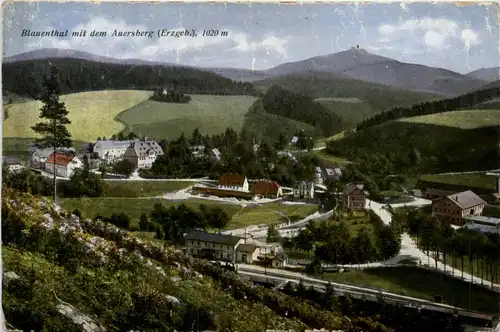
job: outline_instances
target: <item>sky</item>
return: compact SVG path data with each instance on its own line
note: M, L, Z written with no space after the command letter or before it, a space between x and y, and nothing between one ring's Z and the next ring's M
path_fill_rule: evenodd
M452 3L430 4L307 4L301 5L279 4L146 4L107 3L95 4L73 2L61 3L11 2L3 5L3 55L7 56L43 48L56 48L73 49L116 58L132 58L161 61L204 67L227 67L263 70L284 63L342 51L357 45L369 52L402 61L449 69L461 73L466 73L479 68L499 66L499 15L497 6L472 5L459 7ZM87 30L106 31L107 37L20 37L23 29L34 31L66 30L73 31ZM157 37L158 29L180 30L193 29L198 33L197 37ZM110 37L113 31L154 31L155 37ZM227 32L227 36L210 37L201 35L202 31L214 29Z

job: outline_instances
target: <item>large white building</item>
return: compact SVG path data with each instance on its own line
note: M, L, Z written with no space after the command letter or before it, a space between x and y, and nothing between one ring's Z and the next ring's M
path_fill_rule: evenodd
M45 170L53 174L54 172L54 167L57 176L68 178L72 176L77 168L83 168L83 163L75 155L71 154L67 154L56 152L57 153L52 153L45 163Z
M135 168L140 169L146 169L151 168L157 157L164 154L163 150L159 144L155 141L144 137L144 140L135 140L126 150L123 156L123 159L127 160L133 164Z
M93 148L93 152L97 154L99 158L108 162L112 162L117 161L122 159L127 149L131 144L135 142L134 140L125 140L121 141L107 140L102 140L96 142Z

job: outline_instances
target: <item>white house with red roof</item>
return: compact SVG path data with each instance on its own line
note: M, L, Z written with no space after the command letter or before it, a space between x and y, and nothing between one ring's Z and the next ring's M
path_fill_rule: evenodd
M82 161L73 154L68 154L57 152L51 154L45 163L45 169L47 172L54 173L54 164L55 166L56 175L62 177L68 178L72 176L76 169L84 167Z

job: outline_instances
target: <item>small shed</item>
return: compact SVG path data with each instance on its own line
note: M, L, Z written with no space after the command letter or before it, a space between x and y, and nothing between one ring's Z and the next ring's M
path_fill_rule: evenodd
M236 261L242 262L248 264L252 264L256 259L257 261L258 252L258 248L256 245L250 244L242 243L237 246L236 251Z

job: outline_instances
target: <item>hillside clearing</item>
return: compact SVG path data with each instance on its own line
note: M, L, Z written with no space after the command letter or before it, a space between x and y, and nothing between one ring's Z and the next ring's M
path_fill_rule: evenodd
M453 127L464 129L472 129L494 125L500 123L500 109L477 109L475 110L464 110L439 113L399 119L395 121L413 123L430 124Z
M355 98L346 98L347 100L345 101L340 101L336 98L332 100L324 100L326 98L319 98L323 100L316 99L322 105L332 112L337 115L341 118L343 122L344 128L354 128L357 124L370 117L381 112L379 111L381 110L373 109L368 105L360 101L354 102L348 100Z
M471 174L450 174L424 175L420 177L420 180L429 182L449 184L472 187L488 189L492 190L496 190L496 178L493 176L486 175L486 173L473 173Z
M113 119L124 110L128 109L149 98L152 93L148 91L128 90L105 90L103 91L95 91L70 94L61 96L60 101L65 103L69 114L69 118L72 123L68 127L73 139L85 141L93 141L100 136L110 136L124 130L123 124ZM35 133L31 130L31 126L38 122L40 110L42 104L37 101L30 101L30 102L11 104L9 108L9 116L3 123L3 137L37 137Z
M241 130L244 120L244 116L256 98L251 96L224 96L202 95L191 95L192 101L186 104L164 103L147 100L119 114L115 119L121 122L127 127L125 132L133 131L140 135L146 134L159 138L171 139L176 138L183 132L189 136L195 128L199 128L201 133L210 135L222 133L227 127L231 127L237 131Z

